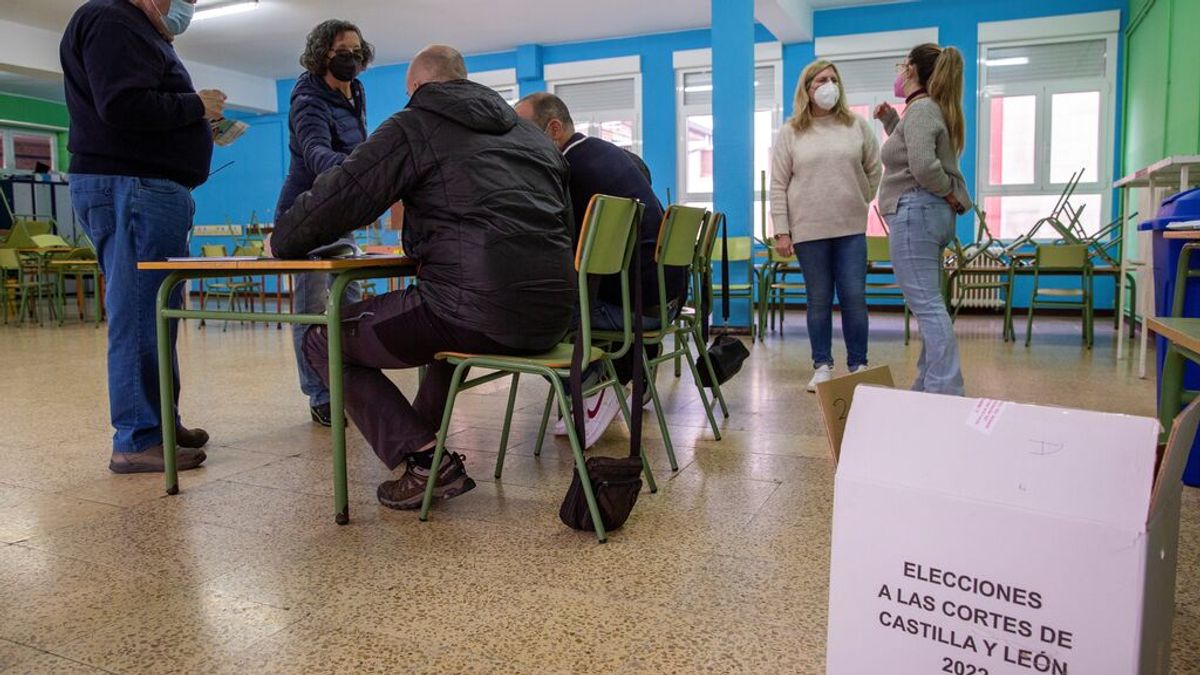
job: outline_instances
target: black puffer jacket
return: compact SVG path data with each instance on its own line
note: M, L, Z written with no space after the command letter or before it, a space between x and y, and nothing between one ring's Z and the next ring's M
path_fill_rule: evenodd
M405 202L404 242L406 253L420 261L417 292L442 319L482 333L515 349L546 349L563 337L570 325L572 308L577 304L571 232L572 214L567 192L568 170L564 157L535 126L522 120L493 90L465 79L421 86L404 109L385 122L341 164L320 175L311 190L299 196L291 209L277 217L271 246L279 258L302 258L307 252L371 222L399 199Z

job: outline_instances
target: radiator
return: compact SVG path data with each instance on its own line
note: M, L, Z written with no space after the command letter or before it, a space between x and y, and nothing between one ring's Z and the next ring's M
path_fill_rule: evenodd
M1005 273L998 273L1002 270L1007 273L1007 266L1000 261L986 255L981 255L970 263L968 269L977 270L984 268L994 268L998 270L996 276L972 273L963 277L955 277L951 291L951 300L963 308L976 308L999 309L1005 306L999 288L975 288L966 290L960 298L958 287L960 281L969 286L990 283L1001 283L1005 278Z

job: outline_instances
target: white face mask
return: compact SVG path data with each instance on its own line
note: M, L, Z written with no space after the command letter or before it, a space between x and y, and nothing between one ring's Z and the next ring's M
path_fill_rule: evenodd
M838 102L840 98L840 92L838 86L835 82L824 82L814 93L812 97L815 104L823 110L832 110Z

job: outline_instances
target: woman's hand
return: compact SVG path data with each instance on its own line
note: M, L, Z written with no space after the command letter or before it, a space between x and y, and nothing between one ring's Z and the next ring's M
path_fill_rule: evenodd
M873 116L876 120L884 121L898 114L895 110L887 101L881 103L874 109Z
M780 256L785 258L794 255L794 246L789 234L783 234L781 235L777 235L774 240L774 251Z
M952 192L944 197L945 201L950 205L956 214L962 214L966 210Z

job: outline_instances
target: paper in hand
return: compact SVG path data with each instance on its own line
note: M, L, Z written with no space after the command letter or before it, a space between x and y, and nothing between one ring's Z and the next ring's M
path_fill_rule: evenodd
M225 147L230 145L243 135L248 128L248 125L238 120L232 120L225 118L210 121L210 125L213 135L214 143L219 146Z

